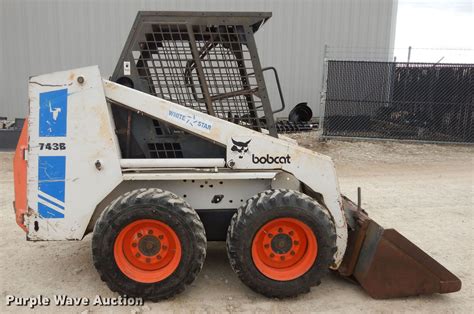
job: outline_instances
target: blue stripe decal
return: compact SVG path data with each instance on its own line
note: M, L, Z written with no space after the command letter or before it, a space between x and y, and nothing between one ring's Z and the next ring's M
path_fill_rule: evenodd
M60 90L40 93L40 101L39 108L40 106L39 121L39 137L65 137L67 132L67 89L62 89Z
M38 210L41 218L64 218L64 214L52 209L49 207L41 203L38 203Z
M48 199L41 195L38 195L38 198L43 200L44 201L49 203L59 208L64 210L64 206L57 203L49 199Z
M38 190L62 202L65 202L65 180L66 160L66 156L39 156L38 163ZM38 203L38 211L41 217L46 218L64 218L64 214L57 211L39 202ZM63 206L58 205L46 199L46 201L63 209ZM43 199L38 195L39 198Z

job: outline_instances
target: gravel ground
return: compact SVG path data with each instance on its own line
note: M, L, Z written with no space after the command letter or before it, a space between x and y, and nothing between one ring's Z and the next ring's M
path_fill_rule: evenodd
M37 307L38 312L52 313L68 311L80 313L110 312L131 313L156 311L165 312L397 312L461 312L472 313L474 304L473 215L474 192L473 185L474 148L469 146L406 144L394 142L355 142L333 141L318 144L313 133L291 135L302 144L334 158L338 172L342 192L351 198L356 199L356 187L362 187L363 205L372 217L382 225L395 228L460 277L463 282L463 289L456 294L415 297L380 301L371 299L359 287L331 274L324 282L309 293L293 299L279 301L265 298L246 288L233 273L228 263L223 243L209 243L208 254L204 268L197 280L183 293L171 300L158 303L147 303L143 306L119 307L82 306L76 307ZM96 295L115 297L98 276L92 264L90 235L80 242L26 242L24 232L15 224L11 204L13 198L12 163L12 153L2 152L0 156L0 249L1 259L0 277L1 293L4 300L0 302L0 313L29 310L23 307L7 307L4 302L7 295L26 297L42 294L50 299L59 294L94 299Z

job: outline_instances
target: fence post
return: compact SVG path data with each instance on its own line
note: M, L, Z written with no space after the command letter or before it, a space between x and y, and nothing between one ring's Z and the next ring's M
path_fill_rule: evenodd
M321 140L324 136L324 120L325 112L326 98L327 80L328 62L327 55L327 51L328 45L326 44L324 45L323 58L323 62L322 79L320 97L320 101L319 122L319 127L320 138Z

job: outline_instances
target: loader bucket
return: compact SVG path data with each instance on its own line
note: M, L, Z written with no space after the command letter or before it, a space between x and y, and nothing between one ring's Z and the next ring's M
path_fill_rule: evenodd
M350 207L349 212L353 213L354 221L357 227L349 232L349 239L348 248L338 273L344 276L350 276L362 286L370 296L376 299L384 299L438 293L449 293L459 291L461 287L461 280L410 241L393 229L385 229L369 218L363 210L357 209L353 203L345 198L345 203Z

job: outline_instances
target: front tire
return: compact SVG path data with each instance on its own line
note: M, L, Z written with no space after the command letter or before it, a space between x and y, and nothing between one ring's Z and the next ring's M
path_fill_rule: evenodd
M206 238L203 225L195 211L183 200L174 194L154 188L144 188L125 193L112 202L104 211L96 223L92 241L92 247L94 264L102 279L113 291L133 297L141 297L148 300L156 301L168 298L183 291L187 285L193 282L202 268L206 253Z
M255 291L269 297L283 298L295 296L309 291L312 286L319 284L333 262L333 256L336 250L336 238L334 225L327 210L310 197L297 191L279 189L262 192L248 200L233 217L227 234L227 252L232 267L243 283Z

